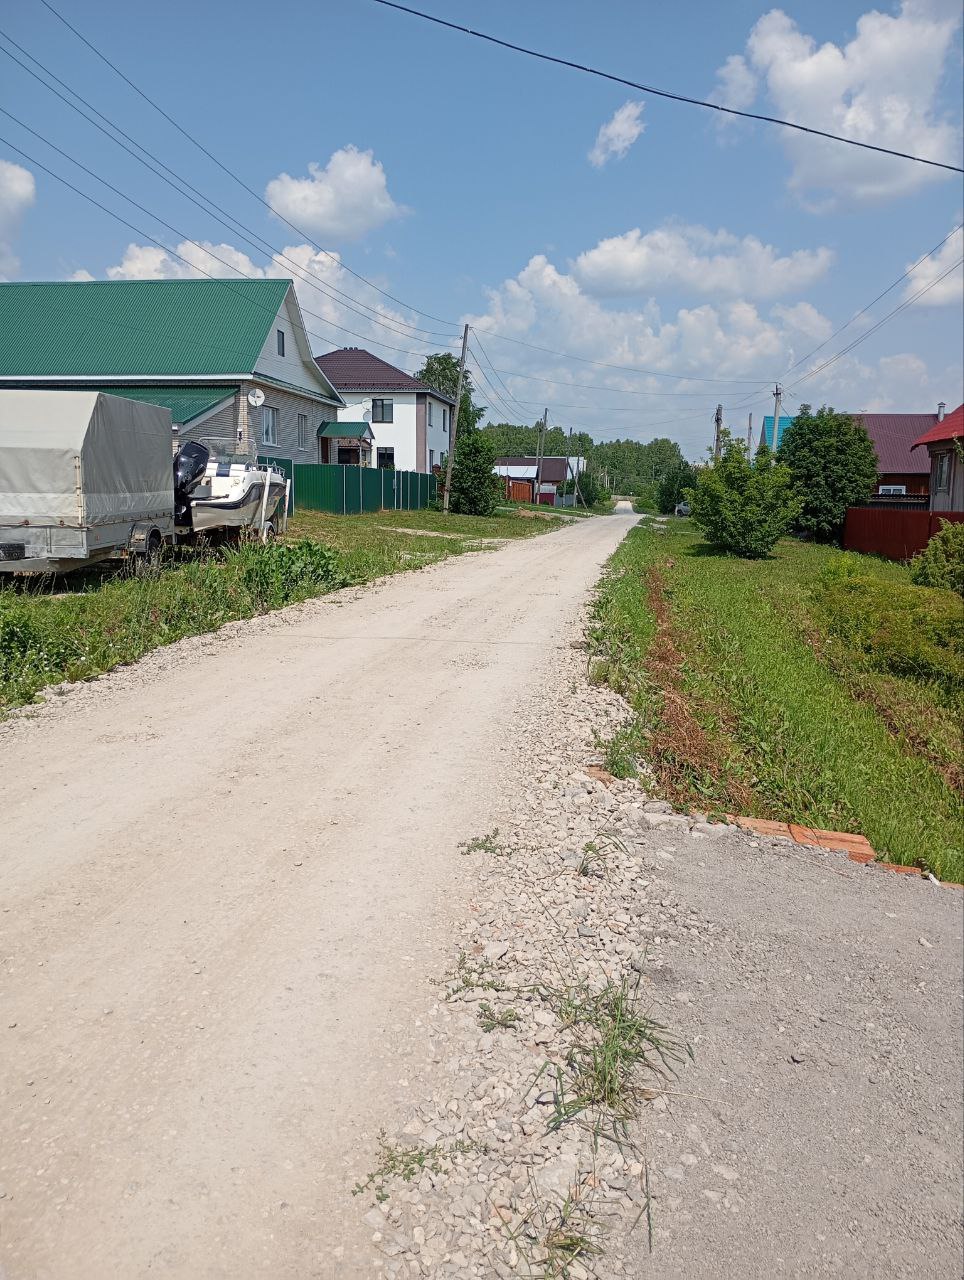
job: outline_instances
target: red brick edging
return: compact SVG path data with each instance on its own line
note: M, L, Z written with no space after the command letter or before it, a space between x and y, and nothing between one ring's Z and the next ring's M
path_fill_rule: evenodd
M800 825L746 817L727 815L728 819L745 829L759 835L788 838L801 845L845 852L850 860L863 865L873 864L881 868L898 874L911 875L924 879L924 874L918 867L896 864L878 859L878 855L864 836L856 834L815 829ZM955 884L951 882L940 882L942 886L964 889L964 885Z

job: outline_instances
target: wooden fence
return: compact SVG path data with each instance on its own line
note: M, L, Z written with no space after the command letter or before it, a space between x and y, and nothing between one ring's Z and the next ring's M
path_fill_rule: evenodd
M875 554L892 560L905 561L922 551L931 537L940 529L942 519L955 523L964 522L964 512L935 512L916 510L902 510L874 507L848 508L844 528L843 545L845 549L868 554Z

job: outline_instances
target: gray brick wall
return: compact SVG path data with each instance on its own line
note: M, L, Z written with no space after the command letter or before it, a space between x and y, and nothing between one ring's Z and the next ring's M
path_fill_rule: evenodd
M267 444L263 441L262 409L249 406L246 393L259 383L247 383L234 402L197 426L181 429L179 440L197 440L208 445L218 453L232 452L253 458L259 454L291 459L297 463L312 463L318 461L317 432L321 422L337 420L337 410L294 392L283 391L268 384L259 384L265 395L265 407L278 409L277 443ZM306 443L303 449L298 446L298 413L305 413L308 419Z

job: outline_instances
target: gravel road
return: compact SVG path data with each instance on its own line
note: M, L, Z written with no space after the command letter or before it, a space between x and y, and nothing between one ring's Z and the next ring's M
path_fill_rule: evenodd
M4 851L0 868L2 980L0 1272L6 1280L124 1277L368 1277L369 1237L348 1188L365 1173L377 1129L392 1130L427 1085L433 1063L424 1020L474 873L454 851L465 834L485 829L499 802L512 749L513 706L533 696L584 597L632 521L618 514L381 582L172 646L0 726Z

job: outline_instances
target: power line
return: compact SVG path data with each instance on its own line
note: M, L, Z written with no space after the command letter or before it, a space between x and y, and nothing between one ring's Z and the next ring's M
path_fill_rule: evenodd
M729 107L640 83L558 57L537 51L443 19L389 0L374 0L378 4L537 59L559 65L660 97L744 118L777 125L834 141L958 173L964 173L964 169L957 166L876 145L779 118Z
M260 253L284 261L304 279L334 301L345 300L339 304L388 330L407 338L421 340L416 335L424 333L434 338L453 340L453 335L422 329L403 320L397 320L403 329L385 320L377 310L325 280L309 265L312 278L309 282L305 268L190 183L130 135L4 32L0 29L0 35L19 50L37 66L104 121L108 126L154 162L150 163L67 98L7 49L0 46L0 51L115 144L206 214ZM1 106L1 111L23 128L69 159L75 159ZM159 164L171 177L167 176L154 166ZM193 191L203 204L188 193Z
M834 363L871 336L892 318L911 305L964 264L964 256L933 280L880 319L875 325L827 360L801 376L795 385L799 386L803 382L811 378Z
M351 275L358 279L384 297L416 314L447 326L454 330L460 326L454 321L440 318L398 298L375 284L349 266L344 260L324 249L304 231L279 212L262 196L237 176L235 172L223 162L182 126L162 107L144 91L71 23L47 0L41 0L42 4L92 52L146 102L180 133L243 189L317 250ZM703 378L690 375L680 375L669 372L644 369L618 365L548 348L486 328L474 325L475 332L484 332L489 336L547 354L555 355L563 359L586 363L597 367L608 368L638 376L646 376L725 385L748 385L751 380L742 380ZM342 296L348 298L369 310L359 299L355 299L332 286L328 286ZM196 193L215 208L221 208L201 193ZM89 103L84 103L104 119L108 119ZM152 157L172 174L174 172L156 157ZM179 175L173 175L186 186L191 186ZM134 145L147 154L152 154L135 142ZM77 93L71 89L69 90L81 101L86 101ZM42 66L32 55L22 50L33 61ZM232 214L225 214L239 225L238 221ZM108 121L118 132L123 133L116 125ZM400 321L408 328L417 328ZM44 68L55 79L59 79L51 72ZM399 350L382 343L388 349ZM29 68L25 68L30 74L35 75ZM73 103L67 104L77 110ZM419 331L429 333L434 331L421 330ZM57 92L47 85L51 92ZM57 83L65 84L62 80ZM11 57L8 51L4 50Z

